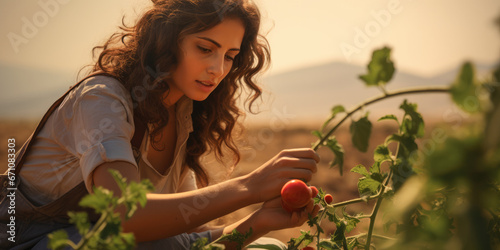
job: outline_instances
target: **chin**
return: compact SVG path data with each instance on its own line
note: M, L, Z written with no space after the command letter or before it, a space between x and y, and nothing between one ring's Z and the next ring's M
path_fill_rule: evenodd
M208 95L196 95L198 96L194 96L188 97L194 101L203 101L207 99L208 97Z

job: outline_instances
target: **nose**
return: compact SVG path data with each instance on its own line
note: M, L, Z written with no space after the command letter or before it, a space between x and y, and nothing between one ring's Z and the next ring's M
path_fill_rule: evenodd
M213 75L216 79L220 79L220 77L222 77L224 73L224 58L223 54L222 56L216 55L218 56L214 56L210 62L210 63L207 70L209 74Z

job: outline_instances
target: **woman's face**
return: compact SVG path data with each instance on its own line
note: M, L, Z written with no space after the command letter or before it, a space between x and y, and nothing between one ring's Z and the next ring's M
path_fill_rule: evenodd
M167 106L174 104L179 98L185 95L191 99L199 101L205 100L208 96L218 85L230 71L235 57L239 52L245 30L241 19L229 18L231 19L225 19L219 24L210 29L201 32L188 35L180 42L180 54L179 63L173 73L173 81L169 83L170 90L167 97L166 102Z

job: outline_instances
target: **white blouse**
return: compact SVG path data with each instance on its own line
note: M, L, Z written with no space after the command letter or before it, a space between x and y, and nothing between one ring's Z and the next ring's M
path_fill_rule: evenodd
M20 175L23 191L30 199L39 205L44 205L58 198L83 181L88 191L92 193L92 173L96 167L105 162L120 161L125 161L137 166L141 179L150 179L155 187L155 193L173 193L197 189L194 172L187 168L183 171L186 144L189 134L193 130L191 116L193 105L189 98L183 96L177 103L176 112L177 140L175 150L175 156L167 173L159 173L149 162L147 158L150 143L147 130L145 133L139 150L140 154L135 157L130 142L134 134L133 103L130 94L118 80L107 76L96 76L88 79L83 82L69 94L51 116L36 138L28 154Z

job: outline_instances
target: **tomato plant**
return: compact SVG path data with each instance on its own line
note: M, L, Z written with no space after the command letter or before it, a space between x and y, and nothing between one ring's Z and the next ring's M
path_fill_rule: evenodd
M307 223L317 232L302 232L302 236L289 240L287 249L297 249L315 242L317 249L370 249L375 247L374 240L390 249L400 249L410 247L418 249L442 249L451 245L466 249L493 249L500 246L500 74L500 68L481 82L475 76L474 66L470 63L465 63L452 86L437 86L387 91L386 86L396 69L390 57L391 49L385 47L374 52L366 74L359 77L368 86L376 86L382 91L382 95L368 100L348 111L341 105L334 106L330 117L320 129L312 132L319 138L312 148L328 147L336 157L331 166L339 166L339 175L343 174L344 150L333 134L338 128L351 117L350 131L353 145L360 151L367 152L372 125L367 112L355 121L353 115L363 111L368 105L396 96L421 93L449 93L458 107L473 115L476 122L467 125L456 133L447 132L443 143L427 154L423 154L418 145L418 140L424 137L424 120L416 105L405 100L399 107L403 112L402 119L391 113L378 119L392 121L398 125L398 131L390 136L374 150L373 165L368 168L362 165L351 167L350 171L362 175L357 184L360 198L332 204L332 196L321 191L315 201L325 208ZM347 205L375 200L370 215L346 213ZM390 204L385 210L384 229L382 234L376 233L375 222L382 209L382 202ZM349 235L361 220L369 220L368 232L355 235ZM324 219L336 226L335 232L325 237L321 224ZM342 119L336 119L342 114Z

